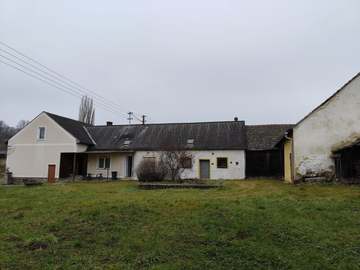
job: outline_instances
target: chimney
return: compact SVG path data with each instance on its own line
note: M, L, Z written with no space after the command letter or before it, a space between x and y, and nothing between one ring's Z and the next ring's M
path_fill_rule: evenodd
M106 124L106 126L112 126L113 124L113 122L109 121L107 121Z
M235 122L238 122L238 117L235 116L234 119Z

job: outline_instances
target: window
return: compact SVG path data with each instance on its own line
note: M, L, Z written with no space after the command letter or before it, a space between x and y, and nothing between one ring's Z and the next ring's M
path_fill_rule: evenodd
M154 167L156 163L156 158L152 156L144 156L143 159L145 162L148 162L148 164L152 163Z
M129 140L125 140L124 143L125 147L126 146L130 145L131 141Z
M110 167L110 157L100 157L98 161L98 168L101 169L109 169Z
M190 157L185 157L183 158L182 158L180 163L181 167L187 169L191 169L192 167L192 158Z
M45 127L39 127L38 130L38 139L40 140L44 140L45 138Z
M217 168L228 168L228 159L226 158L220 157L222 158L217 158Z

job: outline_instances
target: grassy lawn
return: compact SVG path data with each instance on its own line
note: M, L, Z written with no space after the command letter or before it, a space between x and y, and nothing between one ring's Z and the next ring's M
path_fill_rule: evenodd
M0 187L0 269L313 269L360 269L360 187L332 185L310 185L294 186L275 181L250 180L252 181L227 181L224 188L212 190L139 190L134 182L61 184L29 188L21 187Z

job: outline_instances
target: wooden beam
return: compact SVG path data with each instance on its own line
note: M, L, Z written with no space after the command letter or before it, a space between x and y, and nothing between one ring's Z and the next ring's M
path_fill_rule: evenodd
M72 174L73 172L73 178L72 176L73 179L71 180L75 181L76 166L76 153L74 153L73 158L73 170Z

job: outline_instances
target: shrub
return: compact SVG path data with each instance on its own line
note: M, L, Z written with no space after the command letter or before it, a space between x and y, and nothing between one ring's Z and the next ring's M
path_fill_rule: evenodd
M163 181L165 178L167 174L167 169L162 164L162 163L154 159L143 159L136 169L136 173L138 178L140 182L156 182Z

